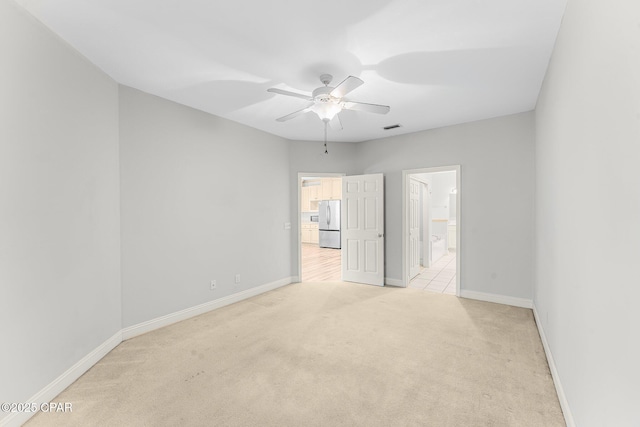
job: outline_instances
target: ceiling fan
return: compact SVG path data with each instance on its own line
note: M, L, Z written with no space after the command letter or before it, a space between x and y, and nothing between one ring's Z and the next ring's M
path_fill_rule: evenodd
M315 89L310 95L274 88L267 89L268 92L305 99L311 103L302 109L276 119L277 121L282 122L292 119L300 115L311 111L315 112L318 116L325 124L329 123L334 130L342 130L342 125L337 114L343 110L351 110L362 111L379 114L385 114L390 111L390 107L385 105L372 104L350 101L343 98L346 95L364 83L364 81L356 77L352 76L348 77L335 87L328 86L334 77L329 74L321 74L320 81L325 85Z

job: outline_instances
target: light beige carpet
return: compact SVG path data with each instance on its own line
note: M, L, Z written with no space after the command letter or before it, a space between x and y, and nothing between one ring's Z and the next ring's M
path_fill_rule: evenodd
M27 425L31 426L482 426L563 426L563 417L531 310L463 299L417 290L342 283L305 283L291 285L123 342L54 400L73 403L73 413L38 413Z

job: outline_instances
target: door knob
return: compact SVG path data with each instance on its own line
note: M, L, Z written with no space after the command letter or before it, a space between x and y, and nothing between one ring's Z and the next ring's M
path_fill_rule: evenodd
M378 236L379 238L383 237L383 234L378 234Z

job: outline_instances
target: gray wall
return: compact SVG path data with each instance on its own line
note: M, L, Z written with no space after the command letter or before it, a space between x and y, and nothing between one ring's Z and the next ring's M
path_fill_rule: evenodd
M385 253L386 277L398 280L402 280L402 170L461 164L461 257L461 289L528 299L532 298L534 202L534 125L533 112L509 116L361 143L357 144L358 169L363 173L385 173Z
M129 326L200 304L247 289L291 276L290 253L291 230L284 230L284 223L291 221L289 185L289 142L281 138L126 87L120 89L121 198L122 250L123 327ZM208 287L211 279L217 280L217 289L212 292ZM234 274L241 274L241 284L234 285Z
M536 163L537 275L534 300L575 424L581 426L639 426L640 421L638 409L640 376L639 310L640 288L636 267L640 250L640 48L640 2L634 1L581 0L569 2L536 111Z
M0 51L2 55L0 70L0 241L0 402L24 402L121 329L119 241L118 130L117 84L111 80L10 1L0 1Z

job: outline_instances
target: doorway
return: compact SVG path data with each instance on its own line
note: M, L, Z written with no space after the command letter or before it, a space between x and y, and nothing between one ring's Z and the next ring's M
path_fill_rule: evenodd
M298 177L298 186L299 202L298 217L300 224L300 237L299 242L300 254L299 261L300 281L306 282L341 281L341 270L340 217L340 205L342 198L342 174L328 173L314 173L304 174L300 173Z
M460 166L447 166L443 167L416 169L403 171L403 286L434 292L455 295L460 295L460 214Z
M344 176L343 174L310 174L298 173L298 209L300 224L298 236L298 272L300 281L348 281L384 287L384 177L382 173ZM333 272L327 275L328 270Z

